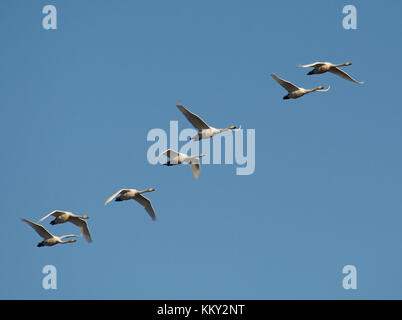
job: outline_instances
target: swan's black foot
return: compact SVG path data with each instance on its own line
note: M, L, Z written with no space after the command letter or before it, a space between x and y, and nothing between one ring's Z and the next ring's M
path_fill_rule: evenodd
M285 100L290 99L289 96L284 96L283 99Z

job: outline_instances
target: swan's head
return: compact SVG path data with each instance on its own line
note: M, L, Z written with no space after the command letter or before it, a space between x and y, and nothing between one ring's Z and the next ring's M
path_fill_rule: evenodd
M347 63L346 61L345 66L349 66L353 63L348 62Z
M148 192L152 192L156 190L154 188L150 188L149 187Z
M319 86L318 89L320 90L324 88L323 86Z
M77 240L76 239L72 239L68 242L74 243L72 242L77 242Z
M89 217L85 215L81 217L83 218L81 219L88 219Z
M232 130L237 128L235 127L237 126L233 126L233 125L228 128Z
M200 158L206 156L202 153L200 154L199 155Z

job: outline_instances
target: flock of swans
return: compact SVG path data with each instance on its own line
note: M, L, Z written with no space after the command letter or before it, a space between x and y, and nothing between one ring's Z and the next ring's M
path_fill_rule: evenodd
M81 233L85 238L87 242L92 242L90 231L86 220L89 216L80 216L67 211L55 210L41 218L36 223L24 218L20 219L34 229L44 240L37 244L38 247L51 246L58 244L72 243L78 241L74 239L63 241L64 238L74 238L80 236L75 234L60 236L55 236L38 223L51 216L56 218L49 223L53 225L70 222L78 227ZM104 204L105 206L112 201L117 201L134 200L141 204L153 221L157 220L151 201L143 195L144 193L153 192L155 188L149 188L145 190L127 189L120 189L107 198ZM228 130L240 129L242 127L231 126L224 128L218 129L208 125L197 115L191 112L178 102L177 107L194 127L198 130L198 134L191 139L197 141L213 137L215 135ZM200 178L200 163L199 159L205 155L202 154L191 156L169 149L160 154L170 159L163 165L170 166L177 165L186 163L190 165L195 179Z
M338 67L349 66L352 64L348 62L341 64L335 64L328 62L315 62L315 63L304 65L298 65L297 67L307 68L311 67L315 68L306 74L308 75L319 74L330 72L339 76L349 81L359 84L363 84L365 82L360 82L356 80ZM299 98L308 93L316 91L321 92L325 92L329 90L330 86L326 89L322 86L310 89L306 89L298 87L290 82L280 78L274 74L270 75L284 88L288 91L288 94L283 97L283 99L294 99Z
M86 220L89 216L80 216L70 212L65 211L55 210L41 218L36 223L24 218L20 219L34 229L44 240L37 244L38 247L51 246L58 244L72 243L78 241L74 239L63 241L66 238L75 238L80 236L72 234L60 236L55 236L38 223L51 216L56 218L49 223L53 225L70 222L79 228L81 235L85 238L88 243L92 242L90 231ZM198 132L191 140L197 141L210 138L217 134L230 130L241 129L241 125L238 127L232 125L226 128L217 128L210 126L197 115L188 110L181 103L177 103L177 107ZM149 215L153 221L157 220L151 201L142 194L155 191L154 187L143 190L129 189L120 189L107 198L104 204L105 206L112 201L116 201L135 200L142 206ZM163 165L170 166L184 164L189 164L195 179L200 178L200 158L204 156L203 154L193 156L189 156L174 150L168 149L160 154L170 159ZM340 69L338 67L351 66L350 61L343 64L333 64L329 62L316 62L311 64L296 66L304 68L313 67L313 70L307 73L308 75L319 74L330 72L339 76L349 81L359 84L364 84L356 80ZM310 89L306 89L298 87L290 82L280 78L274 74L270 75L283 87L289 92L282 99L294 99L299 98L308 93L316 91L321 92L325 92L329 90L330 86L326 89L322 86Z

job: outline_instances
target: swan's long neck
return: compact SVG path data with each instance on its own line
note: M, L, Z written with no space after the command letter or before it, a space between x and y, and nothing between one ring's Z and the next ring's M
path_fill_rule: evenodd
M346 63L342 63L344 64L337 64L333 66L335 67L340 67L347 66L350 64Z
M316 91L322 89L319 87L315 87L317 88L307 89L306 88L305 92L308 93Z
M74 235L70 234L72 235L68 235L60 236L59 239L60 241L58 242L63 243L67 243L74 242L77 240L73 239L65 241L63 241L63 239L68 238L74 238L78 236L76 235Z
M71 243L77 241L74 239L69 240L64 241L62 240L58 242L64 244L67 243Z
M226 128L218 129L219 133L231 130L234 130L230 127Z
M191 160L194 160L202 157L204 155L202 154L198 154L198 155L191 156L187 159Z
M317 91L323 90L324 88L320 86L320 87L315 88L306 90L306 93Z
M147 190L142 190L138 191L138 195L139 194L150 192L154 190L151 189L145 189Z

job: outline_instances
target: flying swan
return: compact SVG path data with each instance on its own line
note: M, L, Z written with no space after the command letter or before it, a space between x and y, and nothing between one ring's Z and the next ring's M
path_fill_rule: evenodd
M300 88L289 82L278 77L274 74L271 74L272 77L284 88L288 91L288 94L283 97L283 99L294 99L299 98L308 93L316 91L320 92L324 92L329 91L330 87L329 85L327 89L323 89L323 85L312 89L308 89Z
M365 82L360 82L356 80L349 75L345 72L338 68L339 67L346 66L350 66L351 64L352 63L348 62L341 64L335 64L328 62L316 62L311 64L305 65L298 65L297 67L307 68L309 67L313 67L314 69L307 73L307 75L318 74L327 73L325 72L330 72L339 76L349 81L359 84L363 84Z
M164 163L164 165L171 166L185 163L189 163L189 164L191 168L195 179L198 179L200 176L200 163L199 158L203 157L204 155L205 154L201 154L193 156L189 156L185 154L174 151L174 150L169 149L160 154L162 155L166 155L170 160L168 162Z
M215 135L225 131L237 129L237 127L235 126L231 126L227 128L218 129L210 126L205 123L200 117L186 109L182 104L178 103L177 107L183 114L192 125L199 131L197 135L192 138L191 139L191 140L198 141L202 139L205 139L213 137ZM238 129L242 129L240 125Z
M53 246L59 243L65 244L66 243L72 243L77 241L76 239L66 240L68 241L63 241L64 238L78 237L78 235L66 235L58 237L53 235L49 232L42 226L26 219L22 218L21 220L25 222L30 226L44 239L43 241L38 243L37 247L49 246Z
M105 206L115 198L116 198L115 201L121 201L133 199L140 203L154 221L157 219L153 208L150 200L142 195L143 193L156 191L155 190L154 188L150 188L145 190L140 191L135 189L122 189L118 191L113 194L108 198L107 199L104 204Z
M92 242L92 241L88 225L86 221L83 219L88 219L88 216L80 216L70 212L64 211L56 210L51 212L37 221L38 223L42 221L50 216L54 216L56 218L49 223L52 225L59 224L67 222L70 222L77 226L80 229L82 236L83 234L87 242Z

